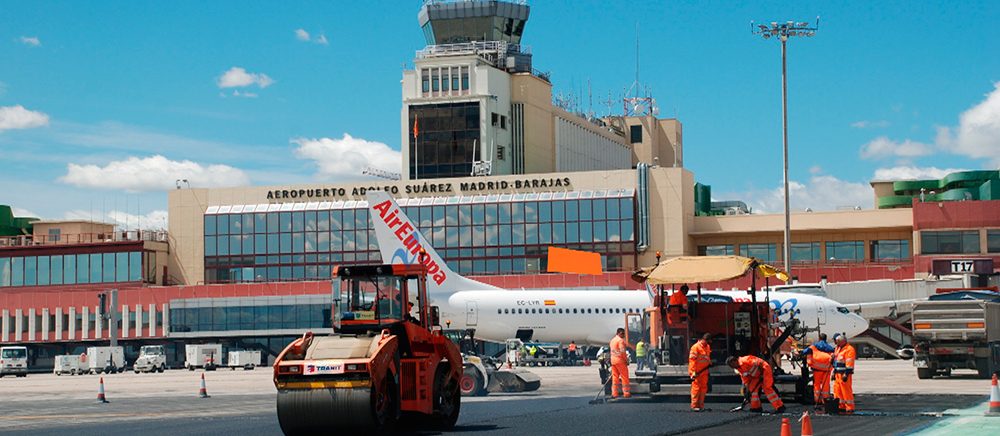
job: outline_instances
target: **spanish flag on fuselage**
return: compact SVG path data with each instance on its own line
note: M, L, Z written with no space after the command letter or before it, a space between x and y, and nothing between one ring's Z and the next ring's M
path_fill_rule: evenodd
M554 300L545 300L544 303L545 306L552 306L556 305L556 301Z

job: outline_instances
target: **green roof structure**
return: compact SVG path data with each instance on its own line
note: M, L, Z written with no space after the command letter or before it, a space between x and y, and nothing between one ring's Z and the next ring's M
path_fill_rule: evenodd
M951 173L940 179L934 180L910 180L893 182L893 195L884 196L877 198L877 208L882 209L905 207L911 207L914 198L919 198L922 192L924 201L998 200L1000 200L1000 171L994 170L982 170L978 171L966 171Z

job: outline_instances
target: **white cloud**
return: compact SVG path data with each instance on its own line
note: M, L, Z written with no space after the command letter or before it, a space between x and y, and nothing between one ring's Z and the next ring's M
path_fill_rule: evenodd
M878 128L886 128L891 124L885 120L872 121L868 120L862 120L853 123L852 122L850 126L857 129Z
M343 139L325 138L314 139L300 138L292 139L291 142L300 146L294 151L297 157L314 161L318 168L317 177L326 180L360 179L362 169L368 166L386 171L399 172L401 168L401 153L382 143L353 137L345 132Z
M257 98L259 95L256 93L245 91L241 92L240 90L235 90L232 92L232 96L236 97L251 98Z
M880 136L861 147L860 154L861 158L865 159L882 158L888 157L909 158L924 156L931 154L933 149L931 145L909 140L908 139L901 142L895 141L884 136Z
M49 125L49 116L41 112L29 110L20 105L8 106L0 107L0 131L14 129L27 129Z
M851 207L872 208L874 195L870 184L845 181L829 175L814 175L805 183L789 180L789 199L791 211L801 211L807 208L817 211L828 210L834 210L844 207ZM713 195L721 200L744 200L757 213L781 213L784 209L784 196L782 186L766 190L755 190L747 192L729 194Z
M901 141L892 140L883 136L877 138L862 146L860 152L862 158L871 158L894 157L906 159L933 154L936 149L971 158L988 160L988 166L994 168L1000 165L1000 82L996 82L991 92L985 96L984 100L971 107L959 116L959 125L952 127L938 127L933 146L929 144L908 139Z
M80 209L67 211L63 218L69 220L83 220L104 222L117 225L120 229L135 230L133 229L150 230L164 230L167 228L168 218L167 210L153 210L146 214L139 215L118 210L112 210L105 213L94 216L91 212Z
M256 85L261 88L265 88L276 82L264 73L249 73L243 68L234 66L221 75L217 81L218 88L223 88L246 87Z
M21 36L19 39L21 43L32 47L36 47L41 46L41 43L38 37L33 37Z
M935 167L898 166L889 168L881 168L876 170L873 179L882 181L897 180L934 179L939 179L948 174L961 171L967 171L964 169L957 169L953 168L943 169Z
M29 210L20 208L11 205L12 213L15 217L40 217L40 215L33 212Z
M309 32L301 28L294 30L294 32L297 40L305 42L311 42L322 45L328 45L329 43L327 37L322 33L318 34L314 39Z
M938 145L954 153L977 159L989 159L994 166L1000 165L1000 82L994 84L994 89L986 96L984 100L961 114L959 118L959 125L954 128L939 128L937 140Z
M119 189L131 192L150 191L174 189L176 180L187 179L192 187L228 187L249 185L249 177L241 170L225 165L204 165L187 160L179 161L172 161L161 155L156 155L144 158L130 157L125 160L109 162L106 166L68 164L66 174L58 181L79 187L105 189Z

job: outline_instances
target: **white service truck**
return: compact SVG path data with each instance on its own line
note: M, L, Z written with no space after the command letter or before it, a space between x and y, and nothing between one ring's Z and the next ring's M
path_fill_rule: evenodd
M27 348L23 346L7 346L5 347L0 347L0 377L7 375L14 375L18 377L26 377L28 368L27 359Z
M111 373L119 373L124 371L126 364L124 354L123 346L99 346L97 347L88 347L86 352L84 372L88 372L92 374Z
M233 371L237 368L242 368L245 370L252 370L261 364L261 352L258 350L240 350L236 351L229 351L227 358L227 364Z
M74 375L83 374L84 370L81 361L81 355L59 355L55 357L53 373L58 376L65 374Z
M221 344L187 344L185 348L186 353L185 368L192 371L198 368L203 368L206 370L213 370L222 365L222 361L223 357Z
M162 345L141 346L139 356L133 366L134 373L147 372L158 372L162 373L166 368L166 356L164 348Z

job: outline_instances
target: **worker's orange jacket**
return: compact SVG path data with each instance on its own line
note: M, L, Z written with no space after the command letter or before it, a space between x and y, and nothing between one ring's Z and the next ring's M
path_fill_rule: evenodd
M669 306L677 306L679 307L686 306L688 301L686 294L679 290L670 295Z
M745 386L756 389L759 385L759 381L764 374L771 371L770 365L760 358L752 355L748 355L737 358L738 365L737 369Z
M848 343L843 346L838 346L834 353L834 372L840 374L853 374L855 365L856 351L854 347Z
M825 372L829 373L832 369L832 354L821 351L813 346L813 349L811 353L807 355L807 364L809 368L816 372Z
M611 361L612 365L621 364L628 364L627 349L627 343L625 339L616 335L610 342L610 347Z
M698 341L690 348L689 357L689 375L693 377L709 367L711 364L711 348L709 343L703 339Z

